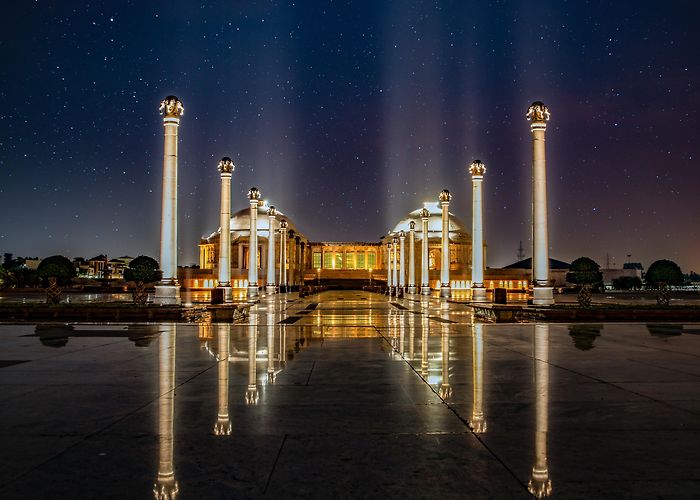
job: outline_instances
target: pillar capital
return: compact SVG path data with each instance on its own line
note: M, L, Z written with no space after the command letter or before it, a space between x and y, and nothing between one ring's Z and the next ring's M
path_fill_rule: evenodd
M261 194L257 187L253 187L249 190L248 195L248 197L250 201L251 204L255 203L257 205L261 197Z
M218 170L222 177L231 175L235 168L233 161L228 157L223 157L218 164Z
M273 218L277 215L278 212L274 206L270 206L268 209L267 213L268 217Z
M440 192L439 197L439 201L443 204L447 204L450 202L451 198L452 197L448 189L444 189Z
M472 176L473 180L481 180L486 172L486 167L484 163L477 159L470 164L469 171Z
M161 101L159 111L163 116L164 121L173 121L172 118L178 123L180 118L184 113L184 107L181 101L176 96L170 95Z
M405 239L406 235L404 231L403 230L398 233L399 240L400 239L402 240Z
M530 106L526 114L526 118L531 122L531 130L542 130L546 129L546 123L550 118L550 113L547 106L542 101L535 101Z
M430 216L430 213L428 209L427 208L423 208L420 212L421 219L424 220L428 220Z
M282 231L286 231L288 227L288 223L286 220L282 220L280 223L280 228Z
M409 223L409 230L411 231L415 231L415 221L411 220Z
M395 235L392 239L392 244L395 245L398 243L398 239Z

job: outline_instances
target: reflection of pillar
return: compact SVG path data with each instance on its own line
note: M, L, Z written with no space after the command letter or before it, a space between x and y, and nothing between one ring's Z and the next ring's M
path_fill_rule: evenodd
M387 286L389 291L389 295L391 295L393 286L392 279L392 244L390 241L387 245Z
M441 384L439 390L440 397L444 400L448 400L452 394L452 389L449 382L449 326L446 324L442 324L441 329L441 344L442 366L442 373Z
M274 234L275 232L274 223L277 212L274 206L270 206L267 213L268 215L268 244L267 267L267 276L266 293L270 294L275 293L276 286L275 285L276 281L275 276L275 239Z
M172 499L177 495L179 488L174 474L173 459L174 407L175 370L176 354L176 341L177 325L171 324L162 326L164 330L159 337L159 410L158 422L159 444L159 463L157 479L153 491L156 499Z
M415 333L415 314L409 314L409 340L408 359L413 360L415 355L414 351Z
M399 235L400 246L399 257L399 285L402 291L404 290L405 286L405 277L406 273L405 264L405 232L400 230Z
M286 267L287 251L287 233L288 223L285 219L280 222L280 291L287 293L287 271Z
M392 283L396 294L398 297L398 289L399 285L398 278L398 238L395 236L392 240L392 260L393 264L392 269Z
M554 303L553 292L549 279L549 262L546 177L545 140L546 123L550 117L549 109L541 102L534 102L529 108L526 116L531 122L531 126L533 154L533 245L533 305L550 305Z
M450 260L449 237L449 213L448 209L451 196L448 190L444 189L439 196L442 211L441 238L441 284L440 297L451 297L450 282Z
M420 213L422 222L422 256L421 263L422 261L421 274L421 293L424 295L430 295L429 270L429 257L428 253L429 241L429 222L430 212L425 208L423 208Z
M247 295L249 299L258 297L258 249L257 226L258 205L261 196L260 191L254 187L249 190L248 194L250 205L250 225L248 271L248 284Z
M250 405L257 404L259 395L258 397L256 378L256 366L257 336L258 331L257 324L257 316L251 315L248 330L248 385L245 397L246 403Z
M225 156L218 164L221 180L220 241L218 269L218 287L224 288L224 301L229 303L232 299L232 291L230 282L231 268L230 256L231 248L230 219L231 221L231 181L232 173L235 167L232 160Z
M427 382L429 364L428 361L428 351L429 329L429 320L427 310L422 313L422 328L421 351L421 375Z
M472 176L472 190L473 194L472 215L472 301L479 302L485 302L487 298L486 290L483 284L484 266L483 249L483 226L482 203L482 189L483 177L487 167L479 160L474 160L470 166L469 171Z
M476 433L482 433L486 432L487 428L483 410L483 324L475 323L473 329L473 349L472 353L473 363L473 401L472 414L470 424L471 429Z
M405 349L405 317L404 312L405 311L401 310L398 317L399 325L399 345L397 351L402 357Z
M217 333L218 355L218 411L217 420L213 431L215 435L231 435L231 425L229 415L229 356L230 334L231 324L221 323L217 325L218 329Z
M534 347L536 410L535 463L532 470L532 475L527 488L535 497L540 498L551 495L552 491L552 486L548 471L547 460L548 405L549 373L548 353L549 331L549 324L536 324L534 328Z
M168 96L160 104L160 111L163 115L164 135L164 153L162 187L162 204L160 265L162 272L162 281L156 286L155 297L156 302L162 304L176 304L180 302L180 288L177 278L177 182L178 131L180 118L185 110L180 100L174 96Z
M415 221L411 220L409 224L409 246L408 269L409 278L408 279L408 294L416 294L415 277Z
M271 385L275 381L274 360L274 310L270 307L267 313L267 344L268 366L267 373L268 377L268 381Z

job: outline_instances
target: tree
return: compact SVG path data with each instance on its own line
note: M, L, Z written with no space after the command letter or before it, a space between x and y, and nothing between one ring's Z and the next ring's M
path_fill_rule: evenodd
M663 259L656 261L649 266L645 276L645 282L648 288L658 288L663 283L670 286L682 286L684 283L684 276L679 266L673 261Z
M129 266L124 271L124 279L127 281L136 281L136 288L133 293L133 300L135 304L146 304L147 296L145 289L145 283L155 282L161 280L162 273L159 269L159 263L154 259L147 256L138 256L130 262Z
M75 269L71 261L66 257L59 255L54 255L41 261L37 269L37 273L44 286L48 286L48 278L55 277L59 286L64 286L70 284L71 280L76 274Z
M585 257L580 257L572 262L570 269L566 276L566 281L572 283L576 284L581 286L578 296L579 305L583 307L590 307L591 303L591 284L602 289L602 274L599 269L601 268L596 262L589 258Z

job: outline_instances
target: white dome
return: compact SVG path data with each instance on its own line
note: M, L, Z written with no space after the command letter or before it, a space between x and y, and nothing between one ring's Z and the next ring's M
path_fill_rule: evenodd
M417 209L409 213L407 217L399 221L390 232L391 236L403 230L407 234L410 230L409 224L412 219L415 223L415 230L418 235L422 232L422 222L420 213L424 207L431 213L428 222L429 237L440 237L442 229L442 211L439 202L426 202L423 207ZM467 236L469 235L465 228L464 222L448 211L449 217L449 227L450 237L454 238L457 234L461 233Z
M250 208L247 207L232 214L230 223L231 233L234 238L240 235L249 236L250 226ZM258 206L257 227L258 237L268 238L269 221L267 213L270 206L266 203ZM287 231L294 231L297 235L301 235L298 230L296 225L292 220L278 209L275 219L274 229L279 230L280 221L285 220L289 223ZM216 231L204 238L208 240L220 234L221 228L219 227Z

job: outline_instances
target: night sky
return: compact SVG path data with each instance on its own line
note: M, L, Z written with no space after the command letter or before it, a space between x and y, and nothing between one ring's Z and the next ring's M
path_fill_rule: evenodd
M477 1L389 2L360 2L149 2L12 2L4 7L0 52L0 251L29 256L153 255L158 259L163 138L159 104L166 95L176 94L186 107L180 128L179 185L180 265L198 262L198 238L218 228L220 182L216 166L222 155L234 158L233 211L245 208L248 188L259 186L264 198L288 214L312 241L376 241L405 213L435 199L443 187L454 193L451 211L469 224L471 217L471 182L466 167L476 157L487 165L484 187L487 266L498 267L514 262L520 240L530 255L530 127L524 116L530 102L542 99L553 113L546 133L551 257L569 261L582 255L620 266L629 259L648 265L660 257L675 260L685 272L700 271L700 181L699 164L700 3L694 2Z

